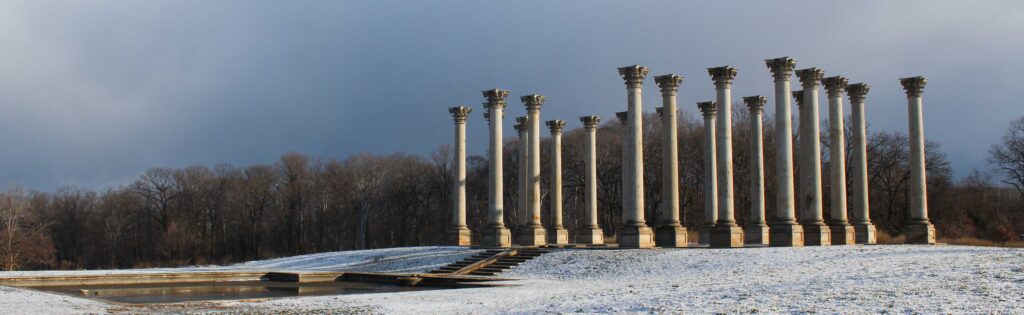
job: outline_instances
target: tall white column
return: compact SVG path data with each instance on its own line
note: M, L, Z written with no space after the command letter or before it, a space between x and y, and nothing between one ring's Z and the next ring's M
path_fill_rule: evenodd
M632 161L631 157L632 153L630 138L631 130L628 125L629 115L627 110L622 112L616 112L616 116L620 123L623 130L622 139L621 188L621 219L624 225L633 216L628 212L635 207L632 206L634 200L629 197L628 188L633 186L632 182L633 180L631 167Z
M704 121L704 199L705 203L704 212L704 223L699 235L699 240L700 244L711 244L711 232L714 227L718 217L718 202L716 148L715 124L716 118L717 104L712 101L708 102L698 102L697 105L703 115Z
M742 98L749 111L749 116L751 143L750 149L751 153L750 181L751 189L750 220L744 228L745 244L764 245L769 245L769 229L765 219L765 186L764 181L762 121L764 106L767 102L767 97L757 95Z
M823 219L822 199L821 158L818 95L819 82L824 76L824 72L816 67L796 71L796 75L800 79L803 89L802 95L803 105L800 109L800 158L801 171L800 200L802 208L802 223L804 231L804 240L806 246L826 246L831 244L830 237L830 231Z
M840 75L822 79L822 83L825 87L829 102L829 125L830 161L829 165L830 173L830 211L829 224L831 241L832 245L848 245L855 244L855 233L847 218L846 175L845 124L843 100L844 91L849 81Z
M927 190L925 152L925 144L922 107L922 95L923 89L927 82L923 76L900 78L908 100L910 168L911 173L910 180L910 198L909 220L905 228L906 242L914 244L932 244L936 243L935 229L928 217Z
M732 135L731 96L731 84L737 73L736 69L728 66L714 68L709 68L708 71L714 83L716 90L718 109L718 118L716 128L717 144L716 151L717 155L718 187L718 220L711 234L711 247L743 247L743 231L736 223L735 218L733 194Z
M642 135L643 137L642 83L648 73L648 68L637 65L618 68L619 75L624 79L627 88L628 122L629 138L625 140L629 143L630 159L629 169L631 178L629 187L626 187L626 196L630 201L630 209L624 210L625 223L618 233L618 242L620 247L633 248L649 248L654 246L653 232L646 224L644 217L643 154Z
M568 244L568 231L564 228L563 223L562 202L563 204L562 189L562 171L561 142L563 129L566 124L565 120L549 120L546 123L551 133L551 144L550 157L551 169L550 190L549 194L551 203L550 208L551 218L551 222L550 226L547 230L547 242L550 244L556 244L561 245Z
M870 209L866 145L866 126L864 112L864 104L866 95L870 89L869 85L861 83L847 85L846 91L851 103L852 137L852 147L850 151L852 187L852 197L850 201L852 222L855 233L856 244L876 244L876 229L870 219Z
M522 228L527 224L529 202L528 197L529 193L528 190L529 140L528 129L529 131L529 118L525 116L515 118L516 122L514 128L517 132L518 136L517 147L517 190L516 219L515 224L511 229L514 235L518 235L522 233Z
M528 207L528 215L526 223L520 232L519 245L532 246L541 246L546 244L546 232L541 222L540 153L540 109L547 97L533 94L532 95L522 96L521 100L526 107L529 127L529 145L528 156L529 156L527 189Z
M775 100L776 186L776 213L773 219L768 220L771 224L770 233L770 246L789 247L803 246L803 228L796 222L793 158L793 141L790 81L791 76L796 65L796 61L788 57L777 58L765 60L767 66L773 75L775 92Z
M586 141L586 156L585 165L586 169L585 182L585 199L586 221L584 225L578 229L576 242L577 244L592 245L597 245L604 244L603 230L599 227L597 213L598 208L597 197L597 154L596 135L597 127L600 121L599 116L582 116L580 119L587 134Z
M489 163L489 212L488 223L481 236L481 246L488 247L511 247L511 233L505 226L503 220L503 164L502 159L503 153L502 122L506 105L505 99L510 93L506 90L494 89L481 92L487 100L485 104L487 111L483 114L490 124Z
M678 157L677 124L677 100L678 88L683 80L681 76L670 74L659 76L654 78L661 91L663 104L659 111L662 119L662 205L662 209L655 235L656 245L664 247L687 247L687 229L681 225L680 216Z
M471 245L471 233L466 223L466 147L465 126L472 109L464 106L450 107L449 111L453 118L455 124L453 184L453 210L451 226L448 231L447 240L447 245L463 246L467 246Z

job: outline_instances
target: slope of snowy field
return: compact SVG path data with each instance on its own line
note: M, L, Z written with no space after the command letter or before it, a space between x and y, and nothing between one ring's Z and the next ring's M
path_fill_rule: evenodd
M713 313L1024 313L1024 250L1018 249L959 246L841 246L821 248L668 249L634 250L554 250L501 276L521 279L500 287L350 295L302 297L243 302L237 301L207 302L167 306L162 310L172 312L199 309L221 312L262 313L349 312L388 313L587 313L666 312ZM473 254L474 250L446 247L422 247L318 254L247 263L219 268L315 270L422 271ZM63 304L44 310L55 313L94 312L103 308L98 302L61 297ZM0 292L0 309L12 313L10 301L45 298L46 293L4 288ZM126 310L123 305L108 310ZM416 263L421 256L426 262Z

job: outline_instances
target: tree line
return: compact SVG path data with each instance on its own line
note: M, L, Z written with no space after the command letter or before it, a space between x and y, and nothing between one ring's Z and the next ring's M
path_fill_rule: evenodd
M29 192L15 185L0 194L0 265L5 269L85 269L220 264L327 251L443 244L452 211L452 152L449 145L439 146L429 157L400 153L382 155L356 154L343 159L315 158L288 152L273 164L241 167L226 165L149 169L131 184L100 190L69 186L50 192ZM1002 242L1018 240L1024 218L1024 118L1014 123L1002 142L991 149L993 172L977 171L954 183L948 159L936 143L926 143L929 209L941 239L978 238ZM870 132L868 142L871 218L883 235L900 235L907 217L909 185L908 137L902 132ZM680 193L683 224L695 232L703 222L703 120L683 114L679 121ZM600 225L610 237L621 223L622 125L607 117L598 130L598 212ZM571 235L584 220L584 129L567 130L562 138L564 223ZM644 194L648 224L655 224L661 210L661 162L660 119L651 112L644 120ZM735 210L740 226L750 218L750 134L747 110L737 106L734 119ZM467 163L467 220L472 231L481 232L486 221L488 164L485 156L469 156ZM505 140L505 223L517 222L518 153L515 137ZM767 116L763 125L767 216L770 222L775 212L775 146L773 118ZM542 143L542 222L548 223L549 138ZM822 135L823 169L828 166L828 136ZM990 182L999 174L1011 188ZM823 172L823 184L828 185L828 172ZM828 210L829 193L822 196ZM795 137L796 151L801 140Z

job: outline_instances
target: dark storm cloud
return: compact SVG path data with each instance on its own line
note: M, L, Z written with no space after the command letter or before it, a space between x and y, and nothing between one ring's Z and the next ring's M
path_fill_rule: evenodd
M198 1L131 2L15 1L0 3L0 143L3 153L0 180L45 190L67 183L95 187L126 184L147 168L158 166L271 163L282 153L295 150L315 156L342 158L357 151L426 153L450 141L451 121L444 109L461 103L476 108L467 130L472 155L486 152L486 127L480 114L481 90L497 87L511 90L513 96L537 93L550 97L542 112L543 119L561 118L576 124L576 116L594 113L608 118L625 106L624 87L614 68L637 63L650 67L653 75L672 72L685 76L679 103L689 114L696 115L694 102L713 98L713 87L704 68L729 64L739 69L733 96L771 95L771 79L762 59L787 55L797 59L800 68L814 66L873 86L868 99L868 117L872 130L906 130L906 108L897 77L925 74L930 80L925 92L926 134L948 153L958 174L983 165L987 147L996 142L1009 120L1024 114L1016 99L1016 78L1024 67L1019 57L1024 50L1024 10L1015 2L941 2L933 1L821 2L743 1L711 4L666 2L580 2L376 1L368 2ZM651 79L645 92L648 111L657 106L658 94ZM522 115L524 107L513 97L507 117Z

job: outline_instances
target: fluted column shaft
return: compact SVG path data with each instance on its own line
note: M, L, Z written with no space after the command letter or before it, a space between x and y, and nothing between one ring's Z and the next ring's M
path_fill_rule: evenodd
M870 208L868 178L868 171L866 145L867 141L866 134L866 125L864 111L865 98L870 88L867 84L849 84L846 89L851 105L851 118L852 124L851 135L852 141L850 150L851 174L851 183L850 215L855 231L856 243L865 244L876 244L876 230L870 219Z
M775 107L775 131L776 155L775 159L776 179L776 215L771 219L770 246L803 246L803 230L796 220L796 213L793 159L793 148L791 76L797 61L787 57L766 60L766 65L773 74L775 93L774 97Z
M482 92L487 99L485 105L487 112L483 115L488 119L490 128L489 151L489 188L488 192L489 212L487 228L482 234L481 245L487 247L511 247L511 234L505 226L503 220L503 164L502 160L503 152L502 121L504 117L505 98L509 94L507 90L494 89Z
M629 202L629 207L623 211L624 221L624 227L618 232L620 246L630 248L645 248L654 246L654 238L653 231L646 225L644 214L643 147L642 138L643 134L642 83L648 72L646 67L635 65L618 69L620 76L624 79L627 89L628 119L626 127L629 131L628 144L629 155L628 175L631 179L625 195Z
M710 231L714 227L717 220L718 208L717 177L716 147L715 124L717 107L715 102L699 102L698 107L703 114L704 122L704 202L704 227L701 232L700 243L705 244L710 244Z

